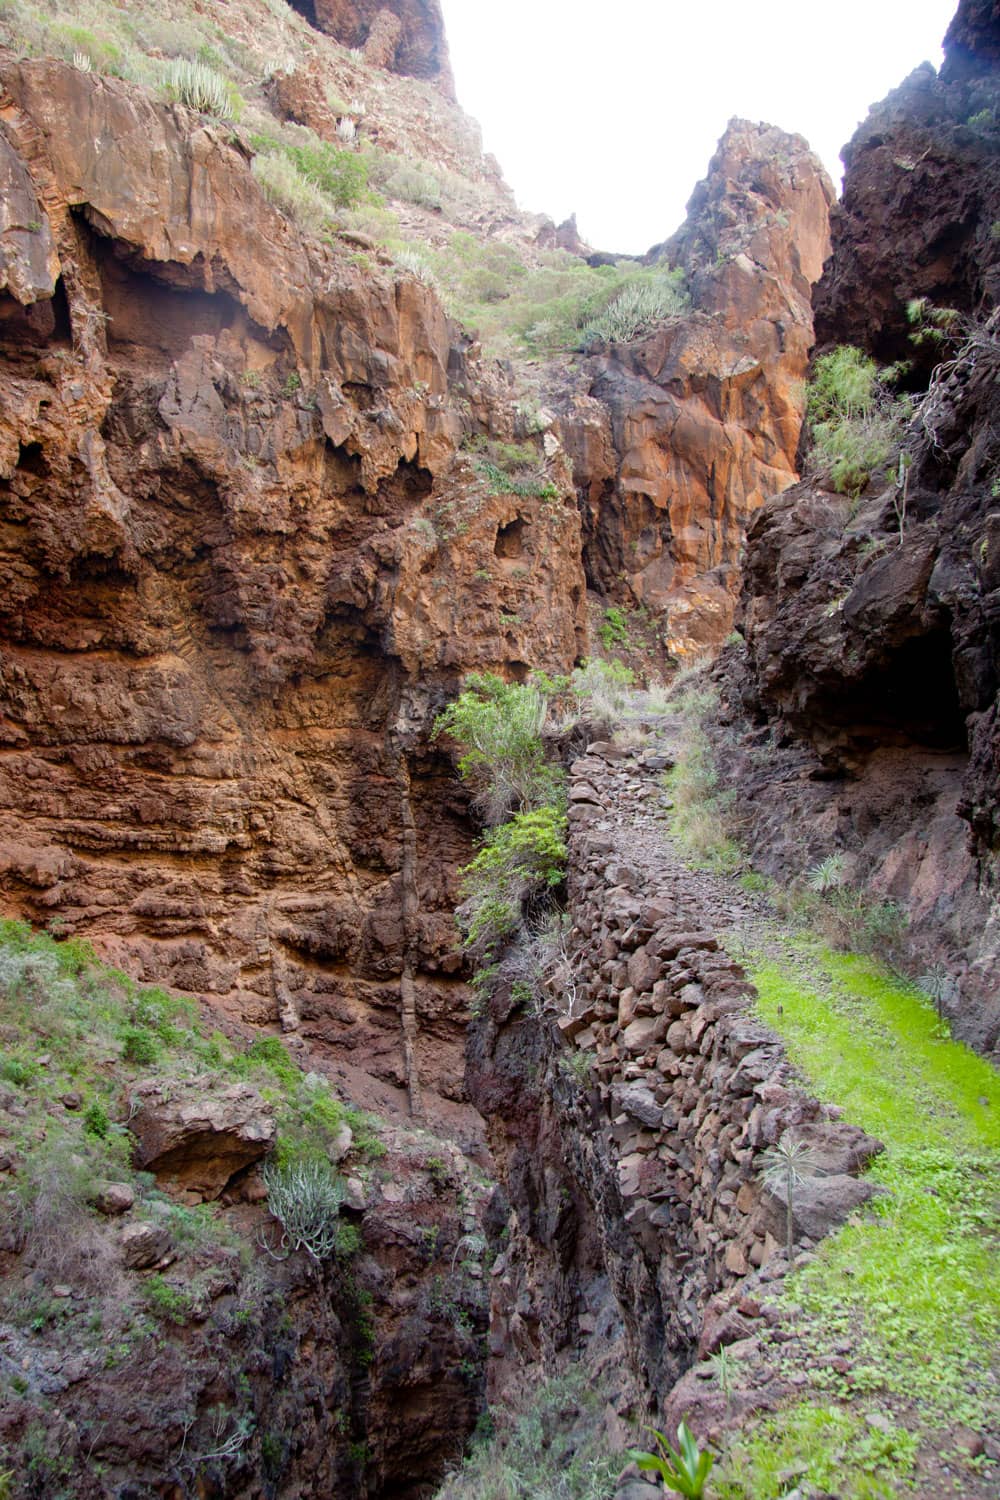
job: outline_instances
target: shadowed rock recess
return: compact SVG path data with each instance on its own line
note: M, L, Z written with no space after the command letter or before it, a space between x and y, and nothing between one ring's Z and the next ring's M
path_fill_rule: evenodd
M0 896L3 915L94 946L105 992L71 946L0 977L0 1497L429 1500L463 1452L487 1401L528 1404L537 1383L583 1360L609 1447L623 1454L643 1420L692 1420L707 1440L792 1393L780 1355L787 1204L762 1181L762 1154L794 1132L824 1172L795 1197L792 1233L806 1251L875 1195L860 1174L883 1146L810 1093L754 1007L756 991L720 936L727 923L663 835L661 774L679 752L664 717L649 719L647 748L580 739L571 764L563 952L533 1004L509 974L476 1004L453 918L480 825L434 721L471 672L564 675L606 646L623 619L670 671L711 652L717 701L704 726L745 847L761 871L788 881L835 853L854 884L908 919L911 963L947 970L955 1029L985 1052L998 1044L1000 945L1000 335L993 310L1000 257L997 5L962 0L940 76L922 67L872 113L849 147L842 203L805 140L765 124L731 119L678 231L630 267L581 243L575 226L521 213L456 96L438 0L212 0L169 10L142 68L120 66L78 27L0 51ZM892 474L877 476L856 505L801 473L806 382L814 347L851 342L882 361L912 359L903 383L923 392L942 353L911 347L908 300L955 307L978 332L935 377L932 424L909 434L905 525ZM481 265L484 309L537 273L670 279L678 300L623 339L583 331L498 362L452 313L461 300L415 253ZM254 125L189 109L162 81L174 56L219 54L178 40L196 16L251 56L254 32L282 39L252 84ZM344 1240L318 1256L272 1212L290 1156L286 1094L318 1130L324 1171L335 1166ZM308 188L341 149L377 166L385 199L312 233L268 191L260 161L307 162ZM79 1252L50 1217L40 1251L22 1226L37 1186L27 1154L79 1126L61 1171L118 1148L118 1177L52 1199L82 1229ZM60 1035L48 1007L94 1005L94 1072L55 1087ZM757 1379L720 1405L703 1361L739 1341ZM128 1011L116 1044L101 1051L110 994ZM169 1008L187 999L202 1020L187 1033ZM191 1049L175 1077L160 1064L175 1046ZM607 1492L642 1500L634 1471ZM112 1335L114 1306L142 1311Z

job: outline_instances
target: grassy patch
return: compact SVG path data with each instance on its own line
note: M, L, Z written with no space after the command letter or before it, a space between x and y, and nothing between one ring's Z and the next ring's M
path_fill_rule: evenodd
M912 1434L891 1423L886 1431L871 1427L860 1413L806 1400L795 1407L759 1424L752 1433L732 1446L724 1465L714 1472L712 1488L717 1500L741 1500L747 1496L765 1500L785 1495L798 1478L807 1474L810 1484L843 1500L880 1500L893 1494L892 1480L911 1468L916 1444Z
M711 743L703 727L703 721L714 704L714 694L710 691L689 689L671 700L671 707L682 716L684 724L682 747L674 765L663 777L664 785L673 804L669 811L669 831L688 862L695 868L707 869L719 874L737 872L745 862L745 856L731 834L735 796L734 791L720 791Z
M575 1366L561 1376L545 1381L531 1393L530 1404L518 1409L498 1408L489 1413L466 1461L438 1493L437 1500L510 1500L529 1495L534 1500L606 1500L613 1493L615 1477L625 1462L624 1456L610 1453L601 1438L598 1420L604 1394L589 1383L585 1367Z
M872 1471L847 1463L862 1487L838 1493L862 1496L896 1492L878 1488L886 1473L893 1482L905 1480L918 1449L940 1448L955 1472L969 1461L948 1435L957 1424L985 1434L1000 1421L1000 1395L993 1375L1000 1353L1000 1288L995 1273L1000 1244L1000 1078L982 1058L941 1035L937 1016L925 997L868 958L835 953L801 938L787 944L787 958L752 965L762 1016L784 1036L790 1056L820 1097L843 1108L848 1118L885 1142L868 1177L889 1192L819 1247L815 1260L790 1279L786 1293L809 1354L810 1398L782 1414L772 1432L761 1426L734 1455L750 1485L723 1492L766 1500L783 1492L760 1468L777 1432L787 1461L807 1464L809 1479L822 1487L832 1456L852 1453L842 1425L849 1415L834 1404L815 1404L818 1392L829 1402L868 1400L891 1422L904 1424L914 1444L895 1442ZM854 1365L838 1374L828 1361L838 1340L850 1337Z
M115 1293L118 1261L103 1248L108 1226L93 1204L108 1182L127 1182L136 1193L137 1211L161 1219L166 1212L179 1221L171 1226L192 1247L231 1244L231 1237L211 1204L198 1213L165 1204L147 1175L133 1170L128 1122L132 1086L145 1076L178 1081L195 1077L252 1080L274 1107L278 1123L277 1161L330 1160L330 1148L346 1124L354 1131L354 1148L374 1155L381 1149L370 1120L342 1106L319 1075L301 1073L277 1039L262 1037L244 1049L202 1028L192 1001L134 983L128 976L98 963L85 942L60 942L19 922L0 922L0 1093L9 1100L7 1146L18 1163L2 1207L16 1244L48 1279L69 1281L95 1293Z

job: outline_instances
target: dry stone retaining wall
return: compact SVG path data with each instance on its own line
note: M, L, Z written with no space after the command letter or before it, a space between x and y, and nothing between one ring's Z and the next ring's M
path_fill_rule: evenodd
M783 1263L784 1207L761 1183L760 1153L792 1128L815 1147L825 1175L796 1196L796 1236L806 1246L870 1196L872 1189L852 1175L879 1147L796 1085L779 1037L754 1016L752 984L719 942L718 927L726 913L707 911L699 878L679 862L662 830L658 776L667 759L658 746L636 755L600 741L573 765L570 794L569 932L565 961L539 1017L528 1016L501 987L469 1050L473 1093L485 1114L511 1207L508 1245L494 1268L493 1344L495 1350L544 1360L563 1343L626 1350L620 1407L667 1395L703 1339L710 1302L715 1324L732 1299L714 1297L761 1267L775 1275ZM717 1343L742 1333L738 1318L732 1330L717 1329Z

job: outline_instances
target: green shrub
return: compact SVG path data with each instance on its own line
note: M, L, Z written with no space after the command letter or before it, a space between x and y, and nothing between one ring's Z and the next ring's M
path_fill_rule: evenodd
M368 181L366 164L358 155L348 150L339 149L329 143L317 140L315 144L281 144L281 151L298 169L302 175L328 197L337 208L350 208L364 197Z
M605 649L609 650L618 645L628 646L630 640L627 620L623 610L616 606L610 606L604 612L604 618L598 629L598 634Z
M251 136L250 144L257 154L253 163L253 171L267 197L308 231L317 233L343 211L362 201L367 191L367 169L363 160L356 154L315 138L310 140L307 132L301 131L302 140L259 133Z
M384 180L379 186L389 199L401 199L432 210L439 210L442 205L441 185L434 175L406 162L401 162Z
M102 1140L108 1139L111 1129L111 1122L102 1099L94 1097L87 1106L83 1114L83 1127L86 1133Z
M466 899L459 918L465 929L465 947L488 965L494 960L499 943L516 929L521 920L524 903L560 885L565 878L567 818L559 805L547 805L517 814L508 822L488 832L476 857L464 870L462 892Z
M122 1033L122 1059L139 1066L147 1066L156 1062L160 1051L156 1038L146 1027L126 1026Z
M807 413L810 421L812 444L810 463L814 471L826 477L836 491L857 498L876 471L887 467L898 450L904 423L909 414L909 402L894 399L880 376L876 363L853 346L840 346L817 359L807 395Z
M477 801L489 823L496 823L513 808L525 809L538 802L550 800L560 780L558 773L546 764L542 735L547 713L546 696L533 685L508 684L492 673L471 674L461 695L436 718L433 735L448 734L463 750L457 766L462 777L476 789Z
M317 233L329 224L333 217L333 205L323 192L298 169L294 162L279 154L256 155L252 164L252 171L266 198L307 232Z
M624 714L634 689L635 673L619 659L605 660L590 657L571 673L569 691L581 715L594 721L613 723Z
M476 468L479 473L488 483L492 494L509 494L524 498L536 498L546 500L558 499L558 491L555 485L541 473L527 478L514 478L499 465L488 458L476 459Z
M311 1159L283 1165L270 1162L264 1169L264 1180L268 1190L268 1208L282 1226L282 1243L290 1253L302 1248L317 1262L353 1253L360 1247L360 1238L352 1226L340 1225L339 1214L344 1198L344 1185L327 1162Z
M816 359L807 394L807 412L813 423L865 415L875 403L878 391L878 368L875 361L853 346L843 345Z
M181 1324L187 1323L192 1311L192 1300L188 1293L169 1283L158 1273L153 1273L144 1283L143 1294L150 1311L160 1320Z

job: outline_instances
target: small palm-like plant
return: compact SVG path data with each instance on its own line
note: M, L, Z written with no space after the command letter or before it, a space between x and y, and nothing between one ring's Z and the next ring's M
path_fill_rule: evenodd
M710 1362L726 1403L726 1413L730 1413L733 1382L733 1370L734 1362L729 1349L723 1345L715 1354L710 1356Z
M825 859L813 865L806 873L806 885L812 891L818 894L826 894L841 887L844 882L844 856L838 853L829 856Z
M655 1428L648 1428L655 1438L659 1449L658 1453L630 1450L629 1456L637 1465L640 1470L656 1472L662 1480L665 1489L672 1490L691 1500L700 1500L704 1495L704 1487L714 1462L713 1457L709 1452L699 1450L695 1438L682 1419L677 1430L678 1449L673 1448L665 1436Z
M942 1032L946 1030L944 1006L955 1004L959 998L960 990L958 983L951 977L942 965L935 968L917 979L917 987L934 1002L937 1014L938 1030Z
M780 1143L764 1152L761 1161L761 1175L766 1186L786 1200L786 1232L788 1265L792 1266L794 1258L794 1192L802 1183L818 1174L820 1169L816 1153L804 1142L796 1140L786 1135Z

